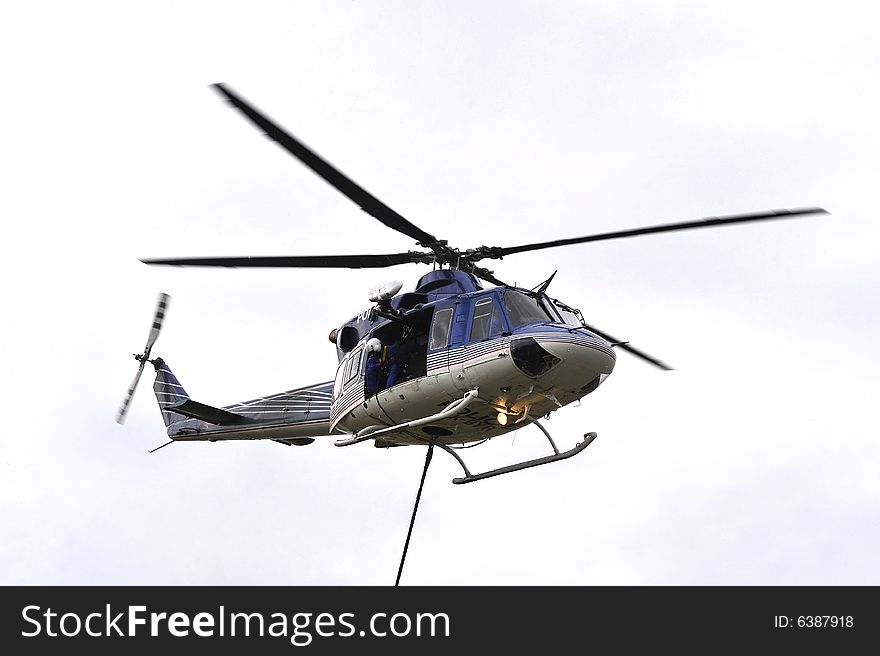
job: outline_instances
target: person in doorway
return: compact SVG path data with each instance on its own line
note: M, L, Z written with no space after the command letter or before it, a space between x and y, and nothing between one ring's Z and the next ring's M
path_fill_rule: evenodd
M383 370L385 351L381 341L377 338L371 338L367 343L367 362L365 368L365 375L366 395L369 397L374 395L385 387L385 375Z
M385 368L387 372L387 377L385 386L389 388L404 380L405 373L405 367L410 354L416 347L415 340L410 338L410 329L408 325L399 340L393 343L386 348L385 361Z

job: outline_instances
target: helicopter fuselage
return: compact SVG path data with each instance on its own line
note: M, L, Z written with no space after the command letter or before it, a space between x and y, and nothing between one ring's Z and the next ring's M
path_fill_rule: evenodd
M287 444L304 444L323 436L348 436L383 429L375 444L380 447L426 443L460 444L482 440L522 427L527 420L541 417L592 392L613 370L616 358L610 343L586 327L578 311L541 293L508 286L485 288L471 274L455 270L439 270L422 277L414 292L403 293L356 316L333 331L339 363L335 380L268 396L218 409L193 401L162 359L152 360L158 374L153 386L171 439L185 441L271 439ZM442 413L443 409L472 391L467 406L454 413ZM381 343L381 350L370 353L368 343ZM421 422L417 427L402 426L414 421Z

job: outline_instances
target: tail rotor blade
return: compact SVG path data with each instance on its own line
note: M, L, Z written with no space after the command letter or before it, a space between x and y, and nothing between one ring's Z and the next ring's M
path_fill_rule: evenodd
M136 375L128 390L117 414L116 422L121 425L124 423L126 415L135 391L146 363L146 357L141 362Z
M146 343L145 352L145 356L148 356L150 351L158 336L162 326L170 298L169 294L160 293L150 332ZM142 362L141 368L144 367Z
M157 339L162 327L170 298L168 294L160 293L145 347L144 351L141 355L135 354L134 356L140 363L137 373L129 388L116 416L116 422L120 425L124 423L125 418L146 363L150 361L149 358L151 350Z

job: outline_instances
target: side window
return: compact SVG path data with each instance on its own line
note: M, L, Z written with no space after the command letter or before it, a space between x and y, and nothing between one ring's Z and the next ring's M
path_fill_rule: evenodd
M333 394L333 398L336 399L339 397L342 391L343 383L343 377L346 367L347 362L344 360L340 364L338 368L334 383Z
M433 350L447 347L453 312L452 308L448 308L440 310L435 313L430 337L429 350Z
M471 326L470 341L480 341L484 339L501 334L501 325L500 318L496 304L492 298L486 298L476 302Z
M358 376L359 372L363 349L359 349L350 357L345 376L345 386L348 386L349 383Z

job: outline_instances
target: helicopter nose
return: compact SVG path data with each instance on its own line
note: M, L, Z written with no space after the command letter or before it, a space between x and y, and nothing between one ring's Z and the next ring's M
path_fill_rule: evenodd
M615 354L610 344L605 340L585 330L579 330L556 335L540 340L540 346L554 358L558 358L565 369L572 376L590 381L601 375L607 376L613 371L616 360Z

